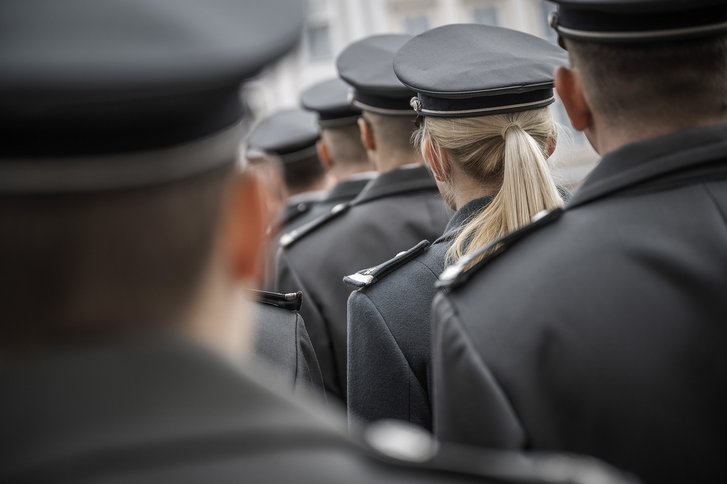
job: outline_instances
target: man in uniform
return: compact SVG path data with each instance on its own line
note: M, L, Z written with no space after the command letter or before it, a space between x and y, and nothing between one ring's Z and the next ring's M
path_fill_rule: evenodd
M331 184L327 171L318 156L316 146L320 136L320 132L315 115L304 110L295 108L276 112L262 119L252 130L246 141L248 158L257 157L268 157L268 163L280 162L284 183L287 193L286 205L280 218L273 229L277 233L284 232L302 224L325 212L320 204Z
M425 149L432 158L428 160L444 198L455 211L443 234L431 243L423 242L387 262L346 277L346 282L355 287L348 300L348 344L347 403L349 418L359 417L367 420L400 419L432 430L430 397L431 363L431 303L437 291L435 284L446 263L448 250L463 231L472 231L471 225L505 190L500 170L513 170L504 159L506 140L492 127L501 117L490 118L492 112L519 120L523 111L543 110L554 102L553 75L556 66L567 65L566 51L548 41L525 33L499 27L473 24L441 26L416 36L399 50L394 61L394 68L400 81L418 93L413 104L425 120L422 129L428 134L427 122L442 116L456 125L466 116L471 130L484 133L483 125L494 135L460 136L449 145L459 145L459 151L446 151L446 164L431 154L438 149ZM553 183L549 173L542 179L521 174L509 175L522 192L528 185L530 202L536 204L540 190L547 191ZM557 205L535 204L524 208L523 224L529 220L529 215ZM482 145L488 145L487 164L470 154ZM474 233L487 230L486 224L494 225L495 211L486 220ZM424 146L435 144L425 139L432 135L417 133ZM538 173L530 161L518 161L529 168L529 173ZM514 204L504 203L501 210L515 212ZM547 142L553 152L556 142L552 136ZM528 133L533 128L527 125L522 134L533 139ZM466 159L469 171L461 170ZM470 244L467 250L473 252L478 249ZM451 139L458 130L452 128Z
M329 215L284 236L278 262L277 290L281 292L302 290L305 298L301 311L319 360L327 392L345 402L347 341L346 334L346 304L351 289L342 281L346 275L389 259L398 252L409 248L423 239L434 239L441 235L451 214L439 195L436 185L423 165L421 156L411 144L411 136L414 129L414 117L409 103L413 94L397 80L393 70L394 53L411 37L406 35L385 35L371 37L354 43L342 52L337 61L339 75L354 88L354 104L364 111L360 124L364 144L380 174L350 203L336 206Z
M339 78L318 83L301 94L301 106L317 114L320 131L320 138L317 144L318 155L321 162L336 183L326 194L314 211L315 215L327 214L335 205L348 202L355 198L369 181L377 175L362 143L358 122L362 112L350 104L349 97L349 86ZM310 221L314 217L308 217L306 221Z
M726 339L727 221L727 7L723 1L632 0L562 0L552 22L570 53L572 67L558 69L555 84L574 127L584 132L603 159L565 209L543 216L533 225L509 236L485 251L490 256L469 270L467 261L442 273L443 293L435 300L433 310L433 400L435 433L445 440L503 448L554 449L591 454L636 473L647 482L715 482L725 480L724 440L727 372Z

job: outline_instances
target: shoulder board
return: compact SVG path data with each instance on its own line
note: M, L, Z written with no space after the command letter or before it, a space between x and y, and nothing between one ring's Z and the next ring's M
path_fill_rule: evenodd
M386 420L370 423L363 432L363 443L372 458L385 462L392 463L400 467L439 473L443 478L443 482L471 482L473 477L479 482L494 482L503 484L541 483L560 484L639 484L639 479L595 458L551 452L528 452L517 450L506 450L484 449L438 442L430 433L407 422Z
M321 227L346 212L351 207L350 203L341 203L333 207L329 213L323 215L300 227L282 235L280 239L280 246L286 248L292 245L306 235Z
M553 210L540 212L534 216L531 223L516 230L485 247L465 257L458 262L446 268L441 275L435 286L448 292L461 285L474 274L523 238L560 218L564 214L564 209L558 208ZM483 259L473 265L472 262L484 254L488 254Z
M416 257L428 248L430 244L427 240L423 240L411 249L398 253L395 257L377 266L363 270L351 275L345 277L343 281L358 288L366 287L379 280Z
M506 450L484 449L438 442L430 433L407 422L387 420L370 423L363 432L363 444L370 452L372 458L406 468L438 473L444 477L443 482L471 482L473 477L479 482L494 482L503 484L541 483L560 484L639 484L639 479L595 458L550 452L529 452L518 450Z
M309 202L302 202L297 204L293 207L288 208L285 212L280 223L284 226L292 222L301 216L309 212L312 208L313 204Z
M292 311L299 311L302 304L302 292L290 293L285 294L265 291L251 290L250 291L253 296L259 303Z

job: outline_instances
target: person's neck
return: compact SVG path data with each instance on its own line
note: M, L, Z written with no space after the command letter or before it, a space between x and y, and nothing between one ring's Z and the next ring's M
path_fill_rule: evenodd
M497 192L497 187L490 185L485 185L475 182L464 186L458 184L454 191L454 200L455 210L458 210L467 204L478 199L490 196L494 196Z
M408 165L420 165L424 163L418 152L413 151L409 153L397 152L388 152L384 151L376 153L376 168L379 173L383 173L390 172Z
M625 146L666 136L688 129L700 128L727 123L727 117L722 118L706 119L689 125L679 126L633 126L629 128L624 128L620 127L616 128L606 125L602 125L595 129L587 130L586 135L594 148L602 157Z
M372 164L366 163L359 163L356 164L334 168L334 175L338 183L346 181L357 175L361 174L376 171Z
M311 192L317 192L324 191L330 188L331 184L331 181L328 176L326 176L315 182L308 185L304 187L292 188L288 187L288 197L291 198L303 194Z
M471 201L489 196L495 196L500 187L500 183L495 181L492 182L479 180L468 175L455 163L450 166L450 181L446 183L442 182L438 182L440 190L449 192L451 196L443 193L445 198L454 210L458 210Z
M191 299L183 321L186 335L192 340L225 357L234 362L238 362L250 354L252 350L251 304L244 288L232 282L226 274L225 269L219 266L219 261L214 260L201 283L197 295Z

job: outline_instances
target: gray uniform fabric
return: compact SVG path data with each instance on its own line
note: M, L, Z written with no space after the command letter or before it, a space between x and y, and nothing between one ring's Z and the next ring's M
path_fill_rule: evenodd
M283 378L287 387L292 389L294 393L315 393L324 399L323 384L320 368L303 320L297 310L287 309L261 302L257 304L255 332L255 355L277 369Z
M269 253L271 254L267 262L266 273L266 289L275 290L275 279L277 272L276 268L280 237L286 233L300 228L329 213L336 205L349 202L355 198L373 177L343 181L334 186L322 200L310 201L287 205L278 224L279 236L274 238L270 243Z
M407 249L422 239L434 240L442 233L451 214L441 200L435 184L424 167L400 169L381 174L367 185L358 197L342 211L291 234L291 240L280 249L278 261L276 292L303 291L305 299L301 311L320 363L327 392L337 398L345 401L346 351L346 307L350 289L343 281L344 276L389 259L398 252Z
M0 455L0 481L4 483L200 483L315 483L414 482L511 483L579 482L572 478L599 477L609 484L629 482L620 473L594 462L532 457L461 450L448 456L441 451L427 465L392 459L344 435L345 426L338 419L290 401L262 385L254 376L242 373L209 352L167 336L139 339L137 335L124 339L71 344L6 364L0 371ZM460 457L467 466L458 471Z
M348 302L348 353L347 404L350 416L372 421L382 419L398 419L431 429L431 410L429 394L430 366L430 307L436 291L435 282L444 268L446 252L464 223L487 206L491 199L487 197L470 202L455 213L442 236L427 247L423 247L417 254L398 267L387 268L388 274L351 293Z
M724 442L727 370L726 338L727 228L727 124L685 131L628 146L607 155L574 197L567 210L489 259L454 278L447 292L435 299L433 310L433 400L435 433L443 439L498 448L554 449L591 454L635 473L648 482L715 482L725 480Z
M303 202L286 206L281 223L281 232L284 233L300 227L328 213L336 204L349 202L354 199L372 178L366 178L364 179L346 180L335 185L322 200Z

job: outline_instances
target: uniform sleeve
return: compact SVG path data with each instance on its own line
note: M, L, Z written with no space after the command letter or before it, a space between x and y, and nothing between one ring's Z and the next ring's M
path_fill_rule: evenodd
M302 317L297 314L296 321L296 361L295 384L296 389L302 387L318 395L325 400L324 386L320 366Z
M368 296L363 291L354 291L348 299L348 387L348 405L349 415L370 421L382 419L400 419L424 426L429 426L430 416L428 401L402 352L380 312ZM412 402L418 403L422 408L412 408Z
M309 337L317 358L327 394L343 400L343 396L340 388L331 341L331 336L312 292L298 275L293 266L287 258L285 250L280 250L277 263L276 291L282 293L303 291L303 301L300 313L303 318Z
M525 444L525 432L506 395L471 343L450 303L442 294L438 294L434 300L432 312L433 317L432 328L432 401L434 420L434 432L440 440L484 447L505 449L522 448Z

